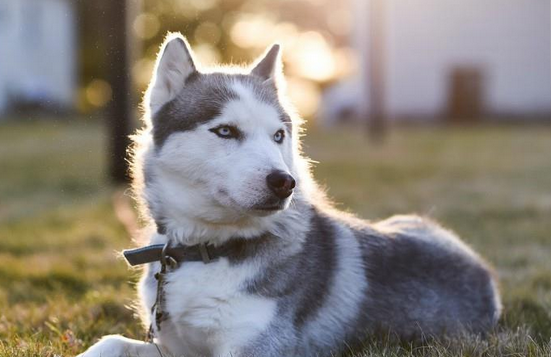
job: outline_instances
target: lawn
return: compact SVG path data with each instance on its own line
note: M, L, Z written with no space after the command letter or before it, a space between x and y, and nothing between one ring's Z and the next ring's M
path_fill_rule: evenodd
M355 212L361 217L374 220L393 214L415 212L434 217L457 232L496 267L500 277L505 310L498 329L486 339L468 337L459 341L445 341L423 345L399 344L377 340L366 342L366 350L358 356L495 356L550 356L551 349L551 127L483 126L444 128L434 127L396 128L381 146L370 146L361 131L346 129L329 132L311 129L305 140L305 151L316 161L315 174L341 208ZM0 356L72 356L105 334L121 333L129 337L142 338L145 333L135 318L131 306L138 272L130 270L115 252L132 244L125 229L117 219L112 204L124 191L109 186L105 176L106 143L100 126L93 122L78 121L73 123L42 122L38 123L1 124L0 132Z

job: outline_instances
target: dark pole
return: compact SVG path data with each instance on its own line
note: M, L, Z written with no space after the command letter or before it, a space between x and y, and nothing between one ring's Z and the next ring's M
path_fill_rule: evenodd
M104 7L108 30L106 39L107 44L106 49L107 76L112 89L112 98L108 106L106 118L107 122L109 146L109 175L111 180L116 183L124 183L129 181L128 166L126 159L127 148L130 143L129 137L133 128L133 90L130 66L131 56L129 29L130 10L127 0L104 0Z
M386 13L385 10L385 4L386 0L371 0L371 5L369 9L369 52L368 87L370 108L369 108L368 131L368 135L373 142L381 142L384 138L386 131L385 90L385 63L386 59L385 36L384 30L386 25L385 20Z

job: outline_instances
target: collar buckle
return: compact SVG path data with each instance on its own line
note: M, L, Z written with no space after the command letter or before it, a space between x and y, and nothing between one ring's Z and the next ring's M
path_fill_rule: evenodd
M204 244L199 244L199 246L198 246L201 257L204 264L207 264L211 262L212 260L212 258L211 258L206 244L202 243Z

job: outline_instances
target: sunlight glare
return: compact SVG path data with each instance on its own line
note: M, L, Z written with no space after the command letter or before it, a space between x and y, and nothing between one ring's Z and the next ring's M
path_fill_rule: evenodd
M193 47L193 51L199 60L199 63L203 64L206 66L211 66L220 63L221 59L221 55L218 49L214 46L208 43L199 43Z
M303 77L317 81L326 81L331 79L335 76L336 68L335 59L330 47L322 35L314 31L309 31L300 35L289 54L290 58L290 65L292 66L293 72L299 74Z
M230 33L232 39L234 43L243 48L262 48L271 42L272 31L274 28L274 22L264 16L260 16L248 14L241 16L233 26Z
M302 117L311 117L316 113L320 99L320 91L318 87L310 81L295 77L288 77L286 82L287 92L290 98L291 102L297 109L299 113Z

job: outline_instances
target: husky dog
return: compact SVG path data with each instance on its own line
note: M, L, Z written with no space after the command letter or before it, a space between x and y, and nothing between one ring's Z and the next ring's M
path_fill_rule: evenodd
M166 39L158 57L153 78L145 98L145 129L136 136L133 160L136 192L157 231L149 235L150 243L185 249L200 245L211 247L219 256L211 261L184 260L164 274L162 289L165 318L159 322L151 308L157 303L158 284L154 275L163 268L157 260L148 264L139 287L144 323L153 327L154 339L151 343L131 340L118 335L105 337L80 356L184 356L188 357L303 356L328 356L361 342L367 335L384 332L406 339L458 334L463 332L484 333L494 326L500 315L501 305L493 274L481 258L451 232L425 218L414 216L395 216L377 223L365 222L333 209L311 178L308 160L301 154L299 120L287 103L283 94L279 45L274 45L250 68L225 68L208 71L199 67L186 40L180 34L171 34Z

